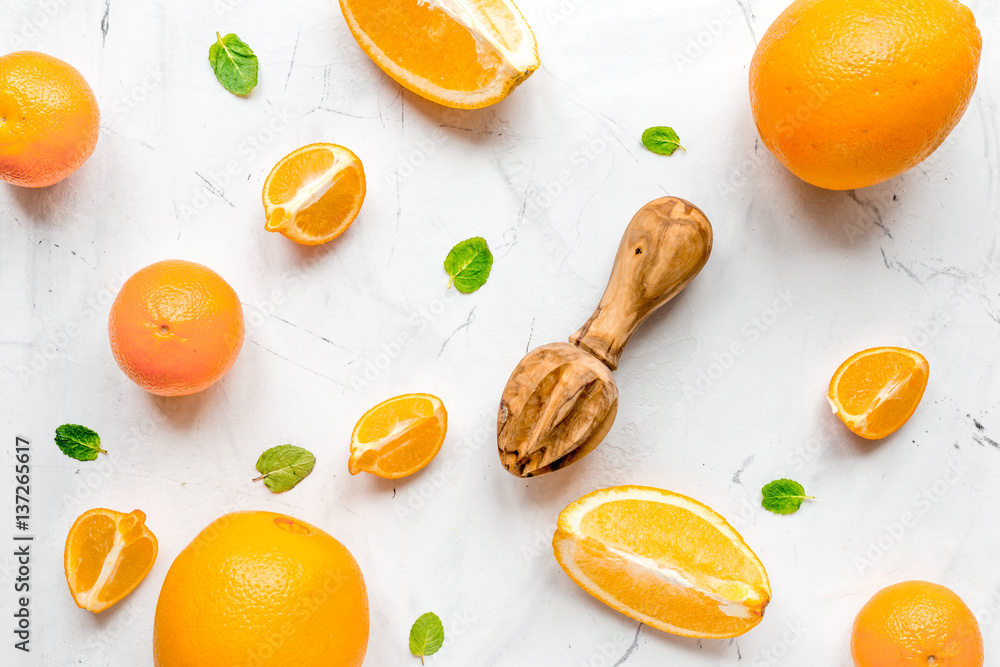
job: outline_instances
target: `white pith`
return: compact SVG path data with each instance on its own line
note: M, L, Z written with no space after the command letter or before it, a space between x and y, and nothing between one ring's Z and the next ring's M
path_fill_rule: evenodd
M373 441L362 442L358 441L360 448L359 453L370 450L379 450L387 443L398 438L407 431L426 419L434 418L432 417L421 417L408 419L397 423L389 434L383 437Z
M123 537L116 527L112 547L105 558L100 575L91 588L87 591L80 593L79 600L83 607L90 609L101 605L98 598L99 594L113 574L118 564L121 552L127 545Z
M425 400L430 401L432 408L431 415L414 417L397 422L393 427L389 434L372 441L360 441L360 430L368 415L375 412L394 399L385 402L374 407L360 420L352 434L351 459L356 459L366 452L373 450L377 451L410 430L429 420L442 421L443 404L438 399L429 397Z
M537 54L534 44L534 39L529 40L524 37L532 34L518 9L509 2L503 2L515 19L516 27L521 37L516 51L512 51L500 41L492 28L483 22L481 16L469 6L473 4L467 0L418 0L418 4L423 4L441 11L470 31L480 48L487 47L491 50L515 73L524 73L533 67L537 67Z
M363 32L349 8L349 2L341 0L341 7L351 32L377 64L388 72L394 78L422 91L423 95L453 106L471 108L503 96L512 82L539 67L536 41L532 31L516 6L507 0L500 0L512 15L520 38L514 51L501 44L492 30L480 20L473 8L476 4L474 0L416 0L422 4L438 9L467 28L477 43L481 62L485 50L494 53L502 63L494 78L477 91L457 91L445 88L427 79L415 75L388 57L367 34Z
M746 592L741 600L733 601L714 592L713 587L707 588L698 584L684 576L682 572L676 568L665 565L655 560L642 556L631 551L622 549L608 545L604 545L607 549L637 567L654 574L667 583L682 588L697 590L701 594L718 603L720 611L727 616L739 618L748 618L752 616L748 607L740 603L749 601L758 602L758 597L754 592L752 588L740 582L727 581L710 578L715 584L732 586L736 585Z
M917 369L921 369L926 376L927 370L926 360L917 353L901 348L872 348L853 356L844 363L835 375L832 384L832 388L827 398L833 412L855 431L863 435L871 433L867 428L870 417L879 407L896 398L907 388ZM841 379L851 365L866 357L888 353L908 356L914 361L913 366L900 371L882 387L862 413L851 413L833 397L838 393Z
M564 510L559 520L559 531L554 542L559 561L572 577L589 591L599 591L603 593L602 599L613 607L654 627L662 627L669 625L657 618L648 616L635 609L627 608L615 598L606 593L581 570L577 563L576 554L582 541L595 539L584 535L580 529L583 518L599 505L620 500L635 500L655 502L682 508L696 514L728 537L737 548L759 567L769 597L767 576L757 558L734 529L723 518L699 503L679 495L665 496L659 490L640 487L624 487L617 489L605 489L594 496L582 498ZM721 580L703 576L700 584L692 580L679 570L629 550L602 543L604 547L633 567L655 575L668 583L679 587L697 590L706 597L717 602L719 610L724 616L745 619L754 619L754 608L759 609L766 600L757 589L742 582ZM724 588L742 590L743 596L723 596L715 591ZM680 634L710 637L714 635L694 633L688 629L669 626Z
M286 211L286 216L281 226L284 227L292 224L297 214L320 200L331 188L338 174L350 166L351 161L334 153L334 163L325 172L299 187L292 199L278 206Z

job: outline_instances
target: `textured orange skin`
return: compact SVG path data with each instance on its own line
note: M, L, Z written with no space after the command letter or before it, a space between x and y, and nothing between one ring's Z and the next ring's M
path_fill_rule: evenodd
M852 632L851 651L856 667L926 667L931 664L940 667L982 667L984 663L983 642L979 626L972 612L958 596L946 587L923 581L909 581L890 586L876 593L857 615Z
M87 82L75 68L59 59L37 52L23 51L0 56L0 120L0 179L24 187L44 187L60 181L78 169L93 153L98 139L100 114L96 98Z
M235 362L243 343L245 329L242 306L234 290L221 276L205 266L182 260L165 260L141 269L125 282L111 308L108 328L112 351L119 366L129 378L151 393L166 396L188 395L203 390L219 380Z
M281 514L255 511L224 515L208 526L176 557L164 580L155 612L153 650L155 667L219 667L233 665L255 665L259 667L361 667L366 652L369 630L369 615L366 588L356 561L342 544L318 528Z
M789 170L808 183L835 191L860 188L886 181L917 165L938 148L963 116L975 88L983 40L970 10L955 0L796 0L774 21L758 45L750 66L750 99L755 122L764 144Z

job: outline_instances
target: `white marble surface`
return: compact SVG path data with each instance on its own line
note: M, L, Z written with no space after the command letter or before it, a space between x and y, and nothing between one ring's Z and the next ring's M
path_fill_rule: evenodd
M993 0L971 0L986 42L979 85L965 119L931 161L888 183L853 193L823 192L795 180L756 141L745 83L754 44L786 0L694 0L622 3L596 0L522 0L521 7L538 35L543 65L509 100L479 113L445 110L400 89L361 53L332 2L7 0L0 15L2 50L43 50L75 64L95 88L103 113L98 151L77 174L40 192L0 186L0 416L3 432L0 628L2 665L150 665L152 624L158 589L173 558L202 527L224 512L253 508L286 512L321 526L349 547L362 565L370 593L372 630L366 666L415 665L405 643L411 621L428 609L440 614L449 633L431 666L849 665L848 636L854 614L875 590L903 579L925 578L953 587L981 617L989 664L1000 664L1000 573L997 569L1000 441L1000 323L998 53L1000 9ZM499 467L494 435L497 401L509 373L527 348L568 337L598 302L622 228L639 205L665 193L686 197L704 208L715 227L715 252L698 280L635 335L618 370L621 410L605 445L572 469L537 480L517 480ZM558 510L592 488L621 483L658 485L700 499L730 519L766 564L775 594L762 625L736 640L699 641L673 637L637 624L590 598L561 572L550 550ZM205 393L181 399L154 399L126 380L111 358L105 326L110 300L125 276L168 256L206 263L227 278L243 299L248 323L247 343L229 376ZM359 219L341 239L318 249L305 249L263 230L260 184L278 157L315 140L343 143L364 159L370 192ZM146 581L124 603L96 617L74 607L61 570L62 542L74 517L92 506L144 510L160 542L160 557ZM831 373L850 354L871 345L915 346L929 358L932 377L921 407L902 431L875 446L854 438L830 413L823 396ZM348 437L359 414L383 398L409 391L429 391L443 397L450 414L449 438L435 462L420 475L393 483L346 473ZM33 441L33 652L28 657L11 649L12 448L15 434ZM216 30L238 32L261 56L261 84L246 100L229 95L216 83L205 57ZM277 496L250 482L259 452L287 441L313 450L320 460L313 474L292 492ZM488 286L468 297L449 290L440 263L455 241L483 234L496 252ZM78 465L52 445L53 429L68 421L98 429L114 458ZM759 488L780 475L797 478L818 498L792 517L778 517L759 509ZM666 159L644 151L636 138L654 123L675 126L689 151ZM915 525L894 528L908 512Z

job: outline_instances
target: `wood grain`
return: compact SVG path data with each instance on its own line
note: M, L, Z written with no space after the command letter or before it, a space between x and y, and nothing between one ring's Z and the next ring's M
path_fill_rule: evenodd
M617 369L621 353L634 332L651 313L674 297L698 274L708 260L713 244L712 227L702 211L689 202L678 198L666 197L652 201L637 212L628 226L620 243L607 288L599 305L584 326L570 337L570 342L588 350L600 358L613 370Z
M503 395L498 414L498 445L502 463L507 470L518 476L527 477L548 473L568 465L587 454L603 441L617 414L618 392L611 370L593 355L569 343L554 343L537 348L528 354L513 371Z
M536 476L563 468L582 458L603 441L615 420L618 404L618 390L612 373L629 338L648 316L682 290L703 268L712 249L712 227L703 213L690 202L667 196L653 201L638 211L624 232L603 299L585 325L569 338L570 342L546 345L529 352L514 370L504 390L499 409L497 426L498 448L501 462L510 473L522 477Z

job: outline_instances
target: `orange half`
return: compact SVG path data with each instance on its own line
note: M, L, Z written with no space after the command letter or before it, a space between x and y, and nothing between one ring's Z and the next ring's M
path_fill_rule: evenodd
M339 0L350 31L362 49L383 71L405 87L426 99L454 108L482 108L502 99L540 66L535 36L520 12L511 0Z
M299 244L316 245L329 241L343 233L358 216L366 194L365 174L360 159L349 149L330 143L316 143L299 148L280 160L271 171L264 184L262 195L266 216L265 230L280 233Z
M98 613L114 605L134 590L150 571L158 553L158 541L144 524L146 517L142 511L136 510L128 514L107 509L99 508L89 510L78 517L69 531L64 551L64 569L71 594L78 607Z
M832 377L829 388L828 399L834 412L852 432L867 439L884 438L902 427L913 414L921 400L928 380L929 368L927 360L915 351L894 347L880 347L861 351L843 362Z
M445 438L447 427L447 414L441 399L429 394L414 393L394 397L375 406L365 413L357 423L352 436L349 470L352 475L363 471L388 479L405 477L425 467L438 453Z
M672 634L703 638L723 638L740 636L758 624L772 596L768 578L762 563L728 522L710 508L686 496L653 487L621 486L594 491L568 506L560 515L553 545L556 559L569 577L591 595L620 612L647 625Z

